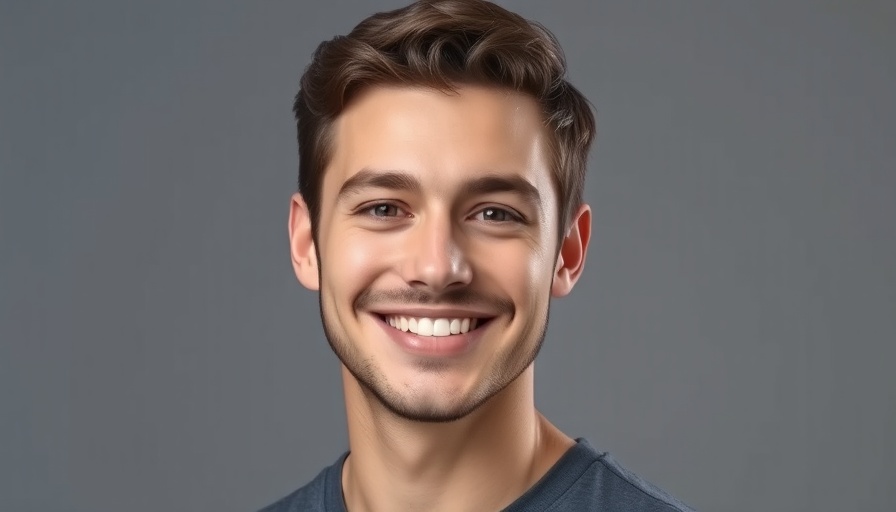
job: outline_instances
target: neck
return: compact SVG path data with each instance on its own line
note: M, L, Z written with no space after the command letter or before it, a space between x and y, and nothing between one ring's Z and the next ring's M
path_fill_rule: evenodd
M378 510L449 511L496 510L508 505L541 478L574 442L549 423L534 407L533 367L529 366L518 378L472 413L457 421L442 423L413 422L397 416L387 410L343 368L347 411L350 454L344 465L342 478L344 498L349 512L361 512Z

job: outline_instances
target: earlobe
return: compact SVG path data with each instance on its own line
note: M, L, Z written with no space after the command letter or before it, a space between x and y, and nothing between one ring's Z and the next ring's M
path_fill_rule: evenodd
M311 290L319 290L319 276L317 256L312 234L310 214L306 203L299 193L294 193L291 200L288 223L288 234L290 242L291 259L295 274L302 285Z
M561 297L569 294L583 271L591 232L591 211L589 205L583 204L579 208L573 218L567 233L561 241L551 292L553 297Z

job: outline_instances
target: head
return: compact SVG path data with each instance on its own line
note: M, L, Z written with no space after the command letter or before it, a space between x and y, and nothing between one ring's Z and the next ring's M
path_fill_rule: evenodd
M565 80L565 64L559 44L544 28L490 3L478 0L429 0L367 18L349 34L320 44L303 76L295 104L299 146L299 192L293 197L289 227L294 268L304 286L320 291L321 314L327 338L341 361L362 387L392 412L417 421L446 421L464 417L503 389L531 365L545 336L550 297L568 294L582 271L590 230L590 210L581 202L587 155L596 128L586 99Z

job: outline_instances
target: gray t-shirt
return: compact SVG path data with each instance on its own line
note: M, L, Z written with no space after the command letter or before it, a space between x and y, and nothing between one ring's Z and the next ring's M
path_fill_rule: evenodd
M640 512L693 512L693 509L620 466L609 454L596 451L585 439L578 440L540 480L503 511L506 512L559 512L563 511ZM326 468L310 483L259 512L346 512L342 494L341 475L347 452L336 463Z

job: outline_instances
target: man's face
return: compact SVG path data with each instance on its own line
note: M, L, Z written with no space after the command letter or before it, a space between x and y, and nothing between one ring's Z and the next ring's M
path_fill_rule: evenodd
M321 313L328 340L347 370L391 411L406 418L423 421L448 421L465 416L520 375L534 360L545 334L553 279L562 261L557 260L558 205L551 178L548 141L538 104L529 96L498 89L464 86L456 94L421 88L375 87L359 95L334 123L334 151L322 184L315 276L299 276L306 286L319 289ZM300 197L292 207L302 208Z

